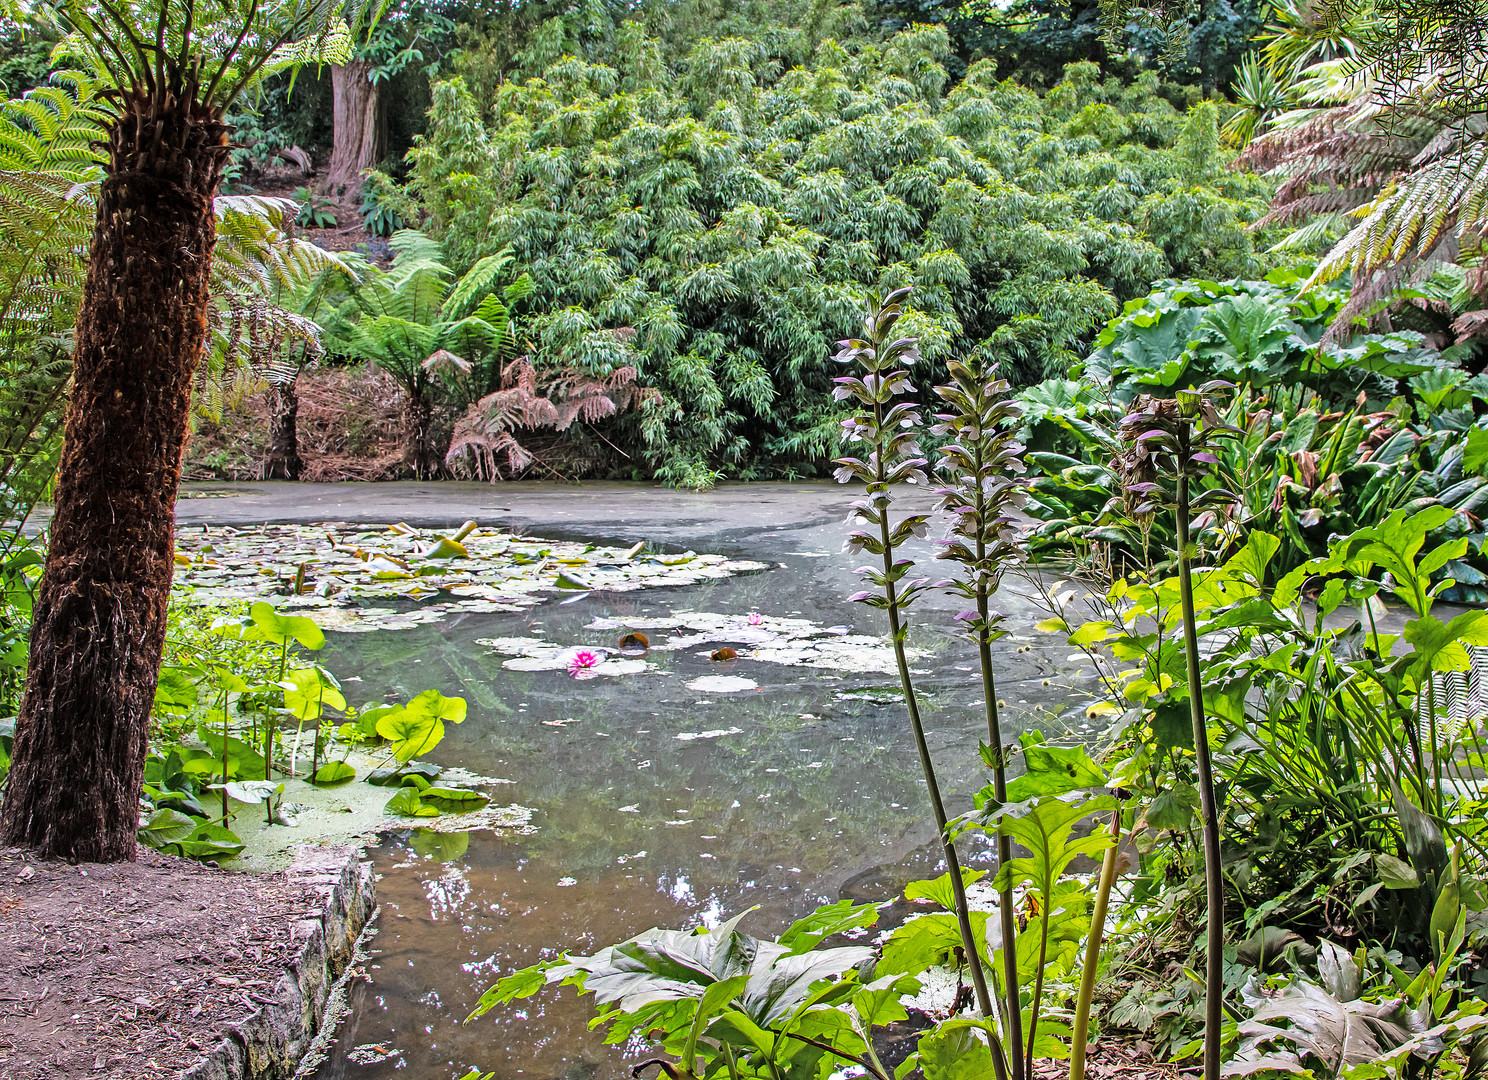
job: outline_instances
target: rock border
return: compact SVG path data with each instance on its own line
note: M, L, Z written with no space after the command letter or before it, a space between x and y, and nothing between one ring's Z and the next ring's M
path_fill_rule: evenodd
M288 873L290 879L320 894L321 910L317 916L296 920L290 932L299 945L297 959L279 978L270 997L256 998L262 1005L244 1018L228 1025L222 1038L208 1050L204 1059L180 1073L180 1080L282 1080L293 1076L322 1026L332 988L353 957L357 941L374 912L374 878L370 862L363 861L359 850L352 847L306 847L297 852Z

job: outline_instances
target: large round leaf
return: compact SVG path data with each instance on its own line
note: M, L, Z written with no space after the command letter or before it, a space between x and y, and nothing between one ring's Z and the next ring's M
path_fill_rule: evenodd
M447 787L434 785L421 792L422 800L445 812L460 813L468 812L484 808L490 801L489 797L481 793L465 789Z
M440 815L436 807L424 805L418 792L412 788L401 788L385 803L385 812L393 815L409 817L431 817Z
M259 635L262 639L280 643L294 641L310 650L320 650L325 644L324 634L314 621L306 617L281 615L267 602L259 601L249 607L249 614Z
M467 702L462 697L445 697L436 690L427 690L414 697L406 707L407 711L414 714L435 717L445 722L460 723L467 717Z
M167 852L197 859L210 859L234 856L240 853L247 846L233 833L221 825L201 824L189 836L166 847Z
M347 703L332 675L317 666L288 671L280 685L283 690L286 709L298 719L307 721L318 720L326 707L344 711Z
M312 784L325 785L340 783L354 779L356 775L356 769L344 761L334 760L323 765L317 770L312 779Z
M139 829L137 835L138 840L147 846L158 849L169 843L183 839L191 834L198 824L195 820L175 809L163 808L154 811Z
M399 762L406 762L438 745L444 736L444 724L438 717L413 713L405 708L391 713L378 720L376 729L378 735L390 742L393 755Z

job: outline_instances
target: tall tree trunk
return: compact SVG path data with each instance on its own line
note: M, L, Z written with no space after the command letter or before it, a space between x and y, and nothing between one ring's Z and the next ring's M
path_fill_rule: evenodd
M378 86L368 78L374 65L365 61L353 61L344 65L333 65L331 71L333 98L333 151L321 189L336 196L357 192L361 187L364 172L377 164L385 156L386 124Z
M163 93L156 99L139 92L122 98L120 118L109 128L109 153L77 326L74 370L48 555L35 606L26 690L17 720L9 787L0 815L0 843L32 848L45 856L91 861L133 860L150 714L166 630L166 606L173 570L174 507L187 428L192 380L207 332L209 266L216 237L213 201L227 153L227 130L216 111Z
M282 382L270 382L268 390L270 413L269 428L263 467L263 479L299 479L302 462L298 453L297 436L297 415L298 405L296 381Z

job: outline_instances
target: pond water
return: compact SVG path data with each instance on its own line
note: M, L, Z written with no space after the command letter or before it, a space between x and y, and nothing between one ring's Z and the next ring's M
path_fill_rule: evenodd
M434 688L469 699L470 715L430 756L433 761L508 780L494 795L535 810L527 834L393 832L372 853L381 905L366 979L352 982L349 1013L319 1078L456 1080L472 1067L506 1077L619 1080L628 1075L625 1048L608 1047L588 1028L589 1002L547 991L467 1025L462 1023L484 989L502 975L562 950L588 952L653 926L694 927L758 906L743 928L768 935L818 904L843 898L888 901L907 881L940 873L920 772L892 675L707 657L711 645L650 653L653 672L579 680L562 670L512 671L480 639L535 636L556 644L615 645L615 630L588 628L596 619L663 620L683 611L803 619L837 633L880 634L879 612L844 601L858 586L850 570L862 560L841 553L843 526L836 523L726 530L688 540L693 548L771 564L765 571L690 586L552 600L518 614L457 613L436 624L356 635L332 634L324 660L359 702ZM935 596L917 608L914 634L930 741L953 813L985 782L976 747L984 735L973 649L947 628L956 602ZM999 601L1013 634L994 645L1008 735L1030 726L1078 734L1084 717L1066 712L1083 679L1063 642L1032 630L1037 610L1010 581ZM759 688L722 694L686 685L710 674L749 678ZM586 538L582 526L529 530L553 538ZM966 850L967 862L990 866L990 849L983 844Z

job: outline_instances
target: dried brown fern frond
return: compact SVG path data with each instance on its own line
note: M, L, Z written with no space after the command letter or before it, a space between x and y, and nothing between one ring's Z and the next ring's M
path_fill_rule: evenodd
M1488 309L1478 309L1460 314L1451 324L1451 329L1454 335L1456 344L1461 344L1471 340L1488 338Z
M480 399L457 421L445 464L455 474L494 482L504 474L510 478L530 468L537 458L517 440L516 431L547 429L564 433L575 423L591 424L661 398L657 390L641 385L637 368L621 366L604 379L569 367L540 373L527 357L517 357L502 370L502 388Z
M1284 115L1244 153L1243 162L1279 180L1271 208L1256 227L1282 223L1300 227L1285 242L1314 242L1327 235L1332 244L1305 287L1351 274L1352 294L1330 330L1330 336L1345 334L1393 300L1401 289L1421 282L1442 265L1456 261L1462 243L1488 229L1488 116L1461 110L1461 91L1438 65L1416 63L1407 79L1385 76L1401 69L1388 58L1376 56L1366 60L1336 60L1311 68L1304 94L1309 107Z

